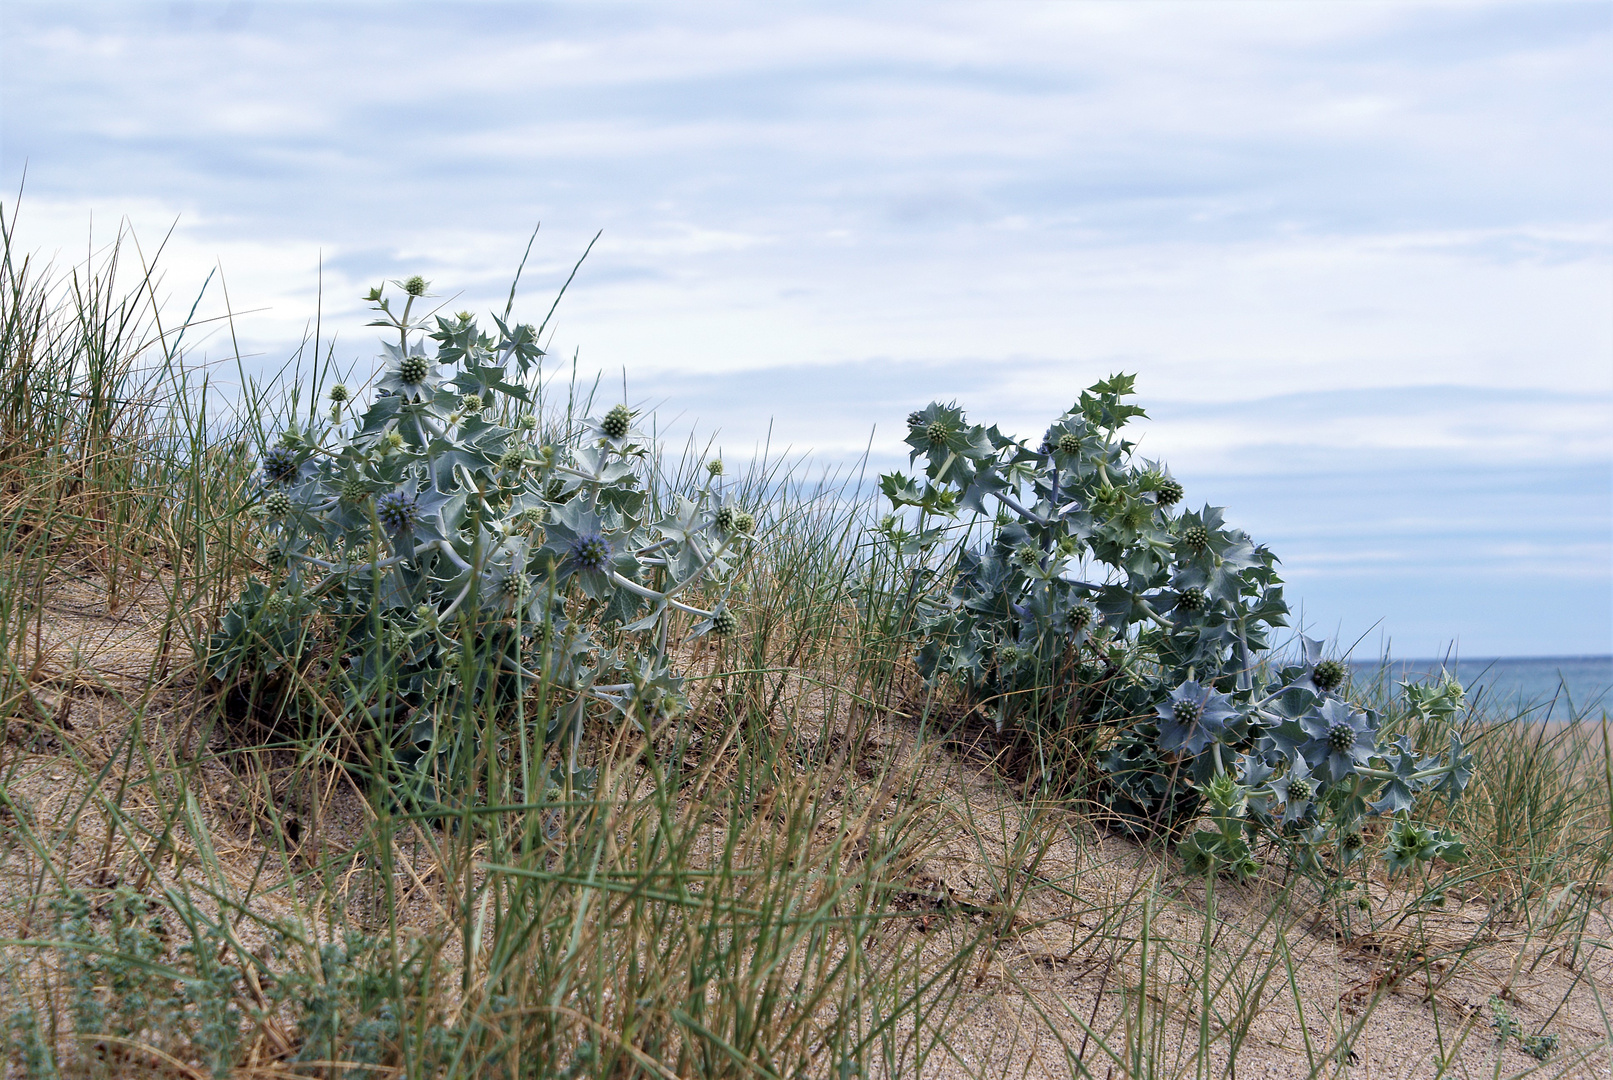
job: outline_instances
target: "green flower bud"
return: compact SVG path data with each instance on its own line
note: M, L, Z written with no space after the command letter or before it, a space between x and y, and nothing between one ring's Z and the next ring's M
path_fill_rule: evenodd
M1062 433L1057 442L1057 449L1062 454L1070 456L1079 454L1081 447L1081 438L1073 432Z
M1016 549L1013 555L1014 561L1024 568L1029 569L1039 565L1042 553L1030 545L1023 545Z
M1069 610L1066 620L1070 630L1075 633L1079 633L1086 629L1091 623L1094 609L1084 604L1079 604Z
M288 607L285 597L277 592L264 599L263 611L272 618L279 619L286 614Z
M924 420L923 413L919 411L912 411L907 418L907 424L910 429L919 427L924 424Z
M516 425L518 430L527 431L531 431L536 429L538 423L537 418L534 414L526 413L519 417Z
M515 470L520 468L526 460L524 448L517 446L512 446L505 450L499 459L498 468L505 471Z
M630 426L632 415L627 406L619 404L611 409L601 423L601 428L608 437L614 439L624 438L628 433Z
M948 427L944 422L938 420L930 423L926 430L926 437L931 444L938 447L946 444L950 433Z
M1347 721L1339 721L1330 726L1327 731L1326 741L1330 750L1337 753L1347 752L1354 744L1356 740L1356 731Z
M1019 664L1025 653L1016 645L1003 645L997 651L997 657L1000 668L1010 668Z
M1196 723L1202 716L1204 708L1200 702L1190 699L1174 701L1172 709L1175 719L1186 726Z
M404 287L407 294L413 297L419 297L425 294L428 284L422 276L418 275L413 275L404 283Z
M511 572L501 580L500 586L502 593L506 598L519 601L525 597L527 590L527 582L524 576L517 572Z
M755 527L755 519L749 512L739 511L734 516L734 531L740 534L750 535Z
M484 407L482 396L478 393L467 393L462 396L461 409L468 414L480 413Z
M285 491L277 489L271 491L265 496L263 505L267 514L272 517L281 518L290 514L292 510L292 502L289 495Z
M1338 660L1328 659L1317 663L1312 672L1312 681L1320 689L1324 691L1331 691L1343 684L1347 675L1347 666Z
M516 517L517 525L524 530L529 530L542 524L546 515L543 507L532 507L521 511Z
M340 500L345 503L354 504L361 502L368 496L369 491L368 486L364 480L357 478L350 478L342 482L339 494Z
M714 524L721 533L730 533L734 530L736 515L732 508L725 506L718 509L714 516Z
M1296 778L1288 784L1288 798L1290 802L1303 802L1311 799L1314 794L1313 785L1307 780L1303 778Z
M415 356L407 356L400 362L399 375L403 382L414 387L424 382L429 372L429 365L425 357Z
M333 402L339 404L348 401L350 397L349 391L345 384L337 383L330 388L329 393L329 399Z
M709 475L713 477L718 477L723 475L724 471L724 464L720 459L716 459L709 462L706 467Z
M1187 548L1196 553L1201 553L1209 548L1209 533L1202 525L1192 525L1183 531L1182 536L1183 543Z
M1173 478L1166 477L1160 481L1155 491L1157 503L1162 506L1171 506L1180 501L1184 494L1184 490L1181 484Z
M711 629L714 634L724 637L734 634L738 628L738 621L731 611L725 608L715 614L712 620Z
M385 433L380 441L386 451L393 451L401 449L404 445L404 439L401 433L395 430L392 430Z
M1207 605L1208 599L1206 594L1202 589L1195 586L1190 586L1179 593L1176 606L1180 610L1190 613L1195 613L1203 611Z
M1341 846L1346 850L1354 851L1362 848L1365 844L1365 839L1360 833L1354 832L1350 832L1344 834L1340 839Z

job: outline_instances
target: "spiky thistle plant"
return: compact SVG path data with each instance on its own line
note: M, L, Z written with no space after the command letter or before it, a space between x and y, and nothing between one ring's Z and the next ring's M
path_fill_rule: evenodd
M1343 699L1347 668L1303 636L1301 663L1282 667L1273 656L1274 636L1288 616L1274 554L1225 522L1222 508L1178 511L1185 489L1160 463L1136 460L1120 429L1145 411L1130 402L1135 379L1121 374L1090 387L1035 446L968 421L957 405L932 404L909 415L907 444L923 475L886 474L880 485L896 511L917 521L890 521L876 534L912 560L912 593L919 613L917 663L929 680L949 680L984 702L1000 728L1118 730L1095 740L1110 778L1104 800L1135 827L1175 829L1207 806L1216 828L1183 845L1190 864L1244 875L1253 865L1247 837L1262 831L1306 867L1319 867L1323 849L1344 837L1358 837L1364 817L1394 815L1404 839L1386 855L1393 869L1431 857L1460 858L1459 842L1414 826L1408 816L1418 792L1457 799L1471 774L1471 759L1454 733L1447 753L1420 759L1404 740L1385 740L1376 714ZM949 521L967 510L990 527L986 544L959 548L950 566L934 562ZM1360 845L1340 847L1352 860Z

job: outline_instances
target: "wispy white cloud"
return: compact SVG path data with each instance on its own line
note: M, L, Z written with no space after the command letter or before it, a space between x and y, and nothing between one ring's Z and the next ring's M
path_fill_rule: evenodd
M1595 468L1613 458L1613 40L1604 3L1292 4L1288 3L876 4L10 4L0 45L0 179L30 174L19 229L24 244L80 259L92 211L102 238L126 215L148 247L179 220L164 254L165 288L187 307L205 274L221 265L238 319L235 336L192 339L197 356L226 356L236 342L262 366L277 365L305 335L318 303L341 360L366 366L375 349L358 296L381 279L423 272L456 308L500 309L533 223L545 222L522 288L529 309L543 308L597 228L605 233L557 316L556 353L619 382L738 447L763 438L833 457L872 449L893 461L900 418L916 398L957 397L976 415L1029 435L1097 376L1132 369L1157 416L1144 443L1198 483L1241 493L1248 515L1292 543L1296 574L1352 565L1354 595L1314 581L1315 597L1368 608L1374 578L1423 563L1433 550L1489 581L1491 527L1426 491L1465 531L1435 540L1362 495L1349 505L1398 539L1335 550L1265 490L1275 476L1483 475L1521 466L1569 502L1603 508L1587 527L1605 537L1612 512ZM1518 567L1574 571L1606 590L1581 548L1527 545L1564 521L1520 513ZM223 311L216 279L201 312Z

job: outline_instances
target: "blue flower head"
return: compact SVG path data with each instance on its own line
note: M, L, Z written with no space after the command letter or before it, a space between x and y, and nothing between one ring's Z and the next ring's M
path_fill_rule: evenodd
M381 495L375 502L377 518L388 531L395 534L410 532L419 519L419 506L415 496L405 491L395 490Z
M590 532L577 535L570 545L570 558L579 570L597 573L602 572L606 569L612 554L610 543L600 533Z
M1187 681L1172 691L1170 697L1156 708L1159 719L1159 749L1195 757L1226 730L1226 721L1237 715L1228 696L1214 691L1194 681Z

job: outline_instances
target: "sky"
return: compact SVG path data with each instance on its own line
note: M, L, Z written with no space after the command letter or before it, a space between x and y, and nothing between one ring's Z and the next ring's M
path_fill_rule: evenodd
M253 370L279 369L318 322L339 363L367 376L379 352L361 296L370 286L419 272L450 310L501 311L528 239L541 224L516 299L516 319L538 321L595 233L601 234L551 322L555 366L603 376L606 405L621 396L743 461L763 442L825 468L904 466L904 416L932 400L957 401L973 419L1033 439L1091 383L1119 370L1137 374L1142 452L1168 461L1194 507L1210 502L1278 554L1306 629L1368 658L1613 653L1613 3L1126 2L876 3L28 3L0 0L0 200L22 246L67 269L127 230L161 260L163 296L187 311L212 270L198 313L236 312L233 328L187 339L192 363L246 356Z

